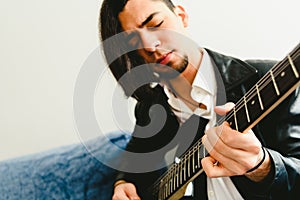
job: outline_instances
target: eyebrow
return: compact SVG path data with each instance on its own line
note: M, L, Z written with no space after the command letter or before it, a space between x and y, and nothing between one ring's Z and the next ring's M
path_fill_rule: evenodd
M160 12L155 12L151 14L142 22L143 23L139 26L142 27L146 25L146 24L152 20L155 15L159 13Z

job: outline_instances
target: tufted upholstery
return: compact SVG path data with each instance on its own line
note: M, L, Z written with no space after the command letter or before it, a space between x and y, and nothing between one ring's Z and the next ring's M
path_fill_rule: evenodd
M113 147L112 142L121 148L124 148L130 137L129 135L120 133L113 133L109 134L110 143L100 137L86 142L85 145L89 146L89 151L81 144L75 144L57 148L43 152L0 162L0 200L8 199L11 200L19 199L26 200L41 199L45 200L50 199L95 199L106 200L111 199L113 179L116 171L95 159L99 157L109 159L114 159L120 154Z

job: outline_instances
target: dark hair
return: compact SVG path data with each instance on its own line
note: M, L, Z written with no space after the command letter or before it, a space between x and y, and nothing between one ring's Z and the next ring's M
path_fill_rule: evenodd
M102 42L102 47L111 72L122 87L124 91L126 96L131 96L138 100L144 99L148 98L151 93L151 89L150 84L146 84L140 87L137 85L141 79L148 80L149 78L144 72L142 76L130 76L130 78L125 81L119 81L124 74L130 72L130 70L139 65L145 64L144 60L139 56L135 50L131 51L128 53L124 53L126 48L128 49L128 47L124 41L125 41L122 36L123 29L122 28L118 18L119 13L123 10L126 4L130 0L103 0L100 12L99 21L99 26L100 38ZM169 9L173 11L174 5L171 0L152 0L155 1L161 1L165 3ZM148 76L154 76L149 70Z

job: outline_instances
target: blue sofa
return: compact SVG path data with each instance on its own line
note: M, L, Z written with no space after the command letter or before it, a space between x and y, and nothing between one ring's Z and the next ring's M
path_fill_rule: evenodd
M114 159L121 153L111 146L116 145L123 149L129 140L130 135L116 132L109 134L110 143L100 137L84 143L89 146L89 152L83 144L75 144L57 148L39 153L12 159L0 162L0 200L26 200L41 199L46 200L59 199L93 199L106 200L111 199L113 182L116 171L99 161L98 156L109 159Z

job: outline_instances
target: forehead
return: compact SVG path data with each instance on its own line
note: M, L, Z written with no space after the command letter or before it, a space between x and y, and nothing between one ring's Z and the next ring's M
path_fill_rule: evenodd
M135 28L141 25L144 20L150 15L154 13L161 13L170 11L169 9L164 2L157 0L129 0L122 11L120 12L119 17L118 15L122 28L125 30L130 30Z

